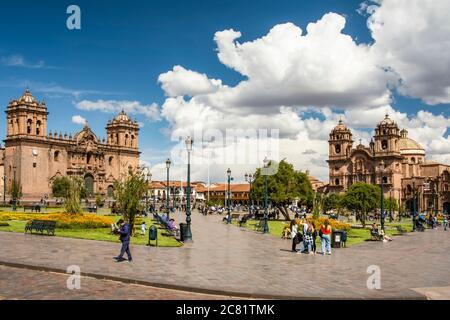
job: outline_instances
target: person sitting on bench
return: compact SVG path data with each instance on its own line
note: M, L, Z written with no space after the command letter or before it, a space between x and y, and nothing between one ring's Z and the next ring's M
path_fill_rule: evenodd
M168 223L168 229L172 231L177 231L178 229L178 228L175 223L175 220L174 219L170 219Z
M378 227L376 223L375 222L372 226L371 232L372 240L381 240L383 239L379 231Z

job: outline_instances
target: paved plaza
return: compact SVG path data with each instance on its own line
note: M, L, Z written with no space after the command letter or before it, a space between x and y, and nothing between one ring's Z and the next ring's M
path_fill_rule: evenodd
M120 244L105 242L0 232L2 247L0 254L0 265L64 273L69 265L78 265L85 276L104 279L170 289L184 290L198 293L257 298L320 299L359 299L382 298L405 299L450 298L450 231L433 230L396 237L391 243L368 242L345 249L335 249L332 256L294 254L290 252L291 242L222 223L222 216L203 216L194 212L192 226L194 243L178 248L161 248L132 245L133 263L117 263L111 258L117 255ZM381 290L371 290L367 288L367 268L374 265L379 266L381 273ZM92 294L92 298L112 298L117 297L105 291ZM0 288L3 292L11 283L3 276L0 283ZM96 280L82 277L82 284ZM65 282L55 281L65 288ZM181 221L182 215L177 215L177 221Z

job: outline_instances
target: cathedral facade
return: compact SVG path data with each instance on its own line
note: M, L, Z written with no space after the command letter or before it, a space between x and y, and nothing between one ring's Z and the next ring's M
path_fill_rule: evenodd
M97 194L107 197L112 197L114 181L131 168L136 168L139 164L138 137L139 127L136 121L132 121L123 111L106 125L107 139L100 140L86 123L83 129L74 135L47 133L47 122L48 112L45 102L38 102L28 90L18 99L12 100L6 108L6 138L4 142L4 148L0 150L0 164L3 168L5 184L10 186L15 179L22 185L22 201L37 201L44 198L52 198L52 183L55 178L63 176L76 176L83 179L88 196L92 197Z
M362 182L383 186L383 193L385 198L390 197L397 199L400 206L412 213L415 204L416 211L441 212L450 212L450 166L432 161L427 161L425 149L419 143L408 137L408 133L405 129L400 130L397 124L387 116L375 127L375 135L367 146L360 143L355 146L351 132L341 120L329 135L329 157L327 161L329 166L329 180L328 191L336 193L345 192L353 183Z

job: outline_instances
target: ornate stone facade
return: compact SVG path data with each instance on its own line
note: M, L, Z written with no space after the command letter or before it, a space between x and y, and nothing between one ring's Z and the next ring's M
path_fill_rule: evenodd
M381 179L383 179L383 192L386 197L394 197L409 211L413 211L413 199L416 198L416 209L423 211L445 211L450 212L450 166L427 160L424 148L418 143L408 137L408 132L404 129L400 131L396 123L387 116L378 124L375 130L375 134L368 147L360 143L354 148L352 133L341 120L329 135L329 184L326 188L331 192L345 192L354 182L362 182L374 184L381 186ZM417 196L413 197L414 191Z
M87 124L82 130L74 135L46 133L48 112L45 102L38 102L28 90L17 100L12 100L9 104L6 111L7 119L7 130L4 148L4 169L7 184L10 185L15 177L22 185L23 201L32 201L39 200L47 196L51 199L51 186L54 179L59 176L78 176L84 179L86 188L90 196L97 194L108 196L112 195L113 182L130 168L136 168L139 164L138 137L139 127L136 121L132 121L123 111L115 118L106 124L107 140L100 141Z

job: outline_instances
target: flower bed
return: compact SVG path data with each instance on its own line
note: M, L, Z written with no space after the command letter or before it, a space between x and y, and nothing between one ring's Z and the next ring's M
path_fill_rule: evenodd
M113 222L112 218L91 214L71 215L63 213L43 214L39 214L33 213L29 214L23 213L10 212L6 213L0 213L0 221L7 221L16 220L21 221L42 220L53 220L57 221L56 227L64 229L83 229L106 228L110 226Z
M343 230L347 231L351 229L351 225L347 223L342 222L337 220L331 219L324 217L320 217L320 218L313 220L315 219L311 219L313 222L316 229L320 229L320 228L324 223L327 218L332 228L336 230Z

